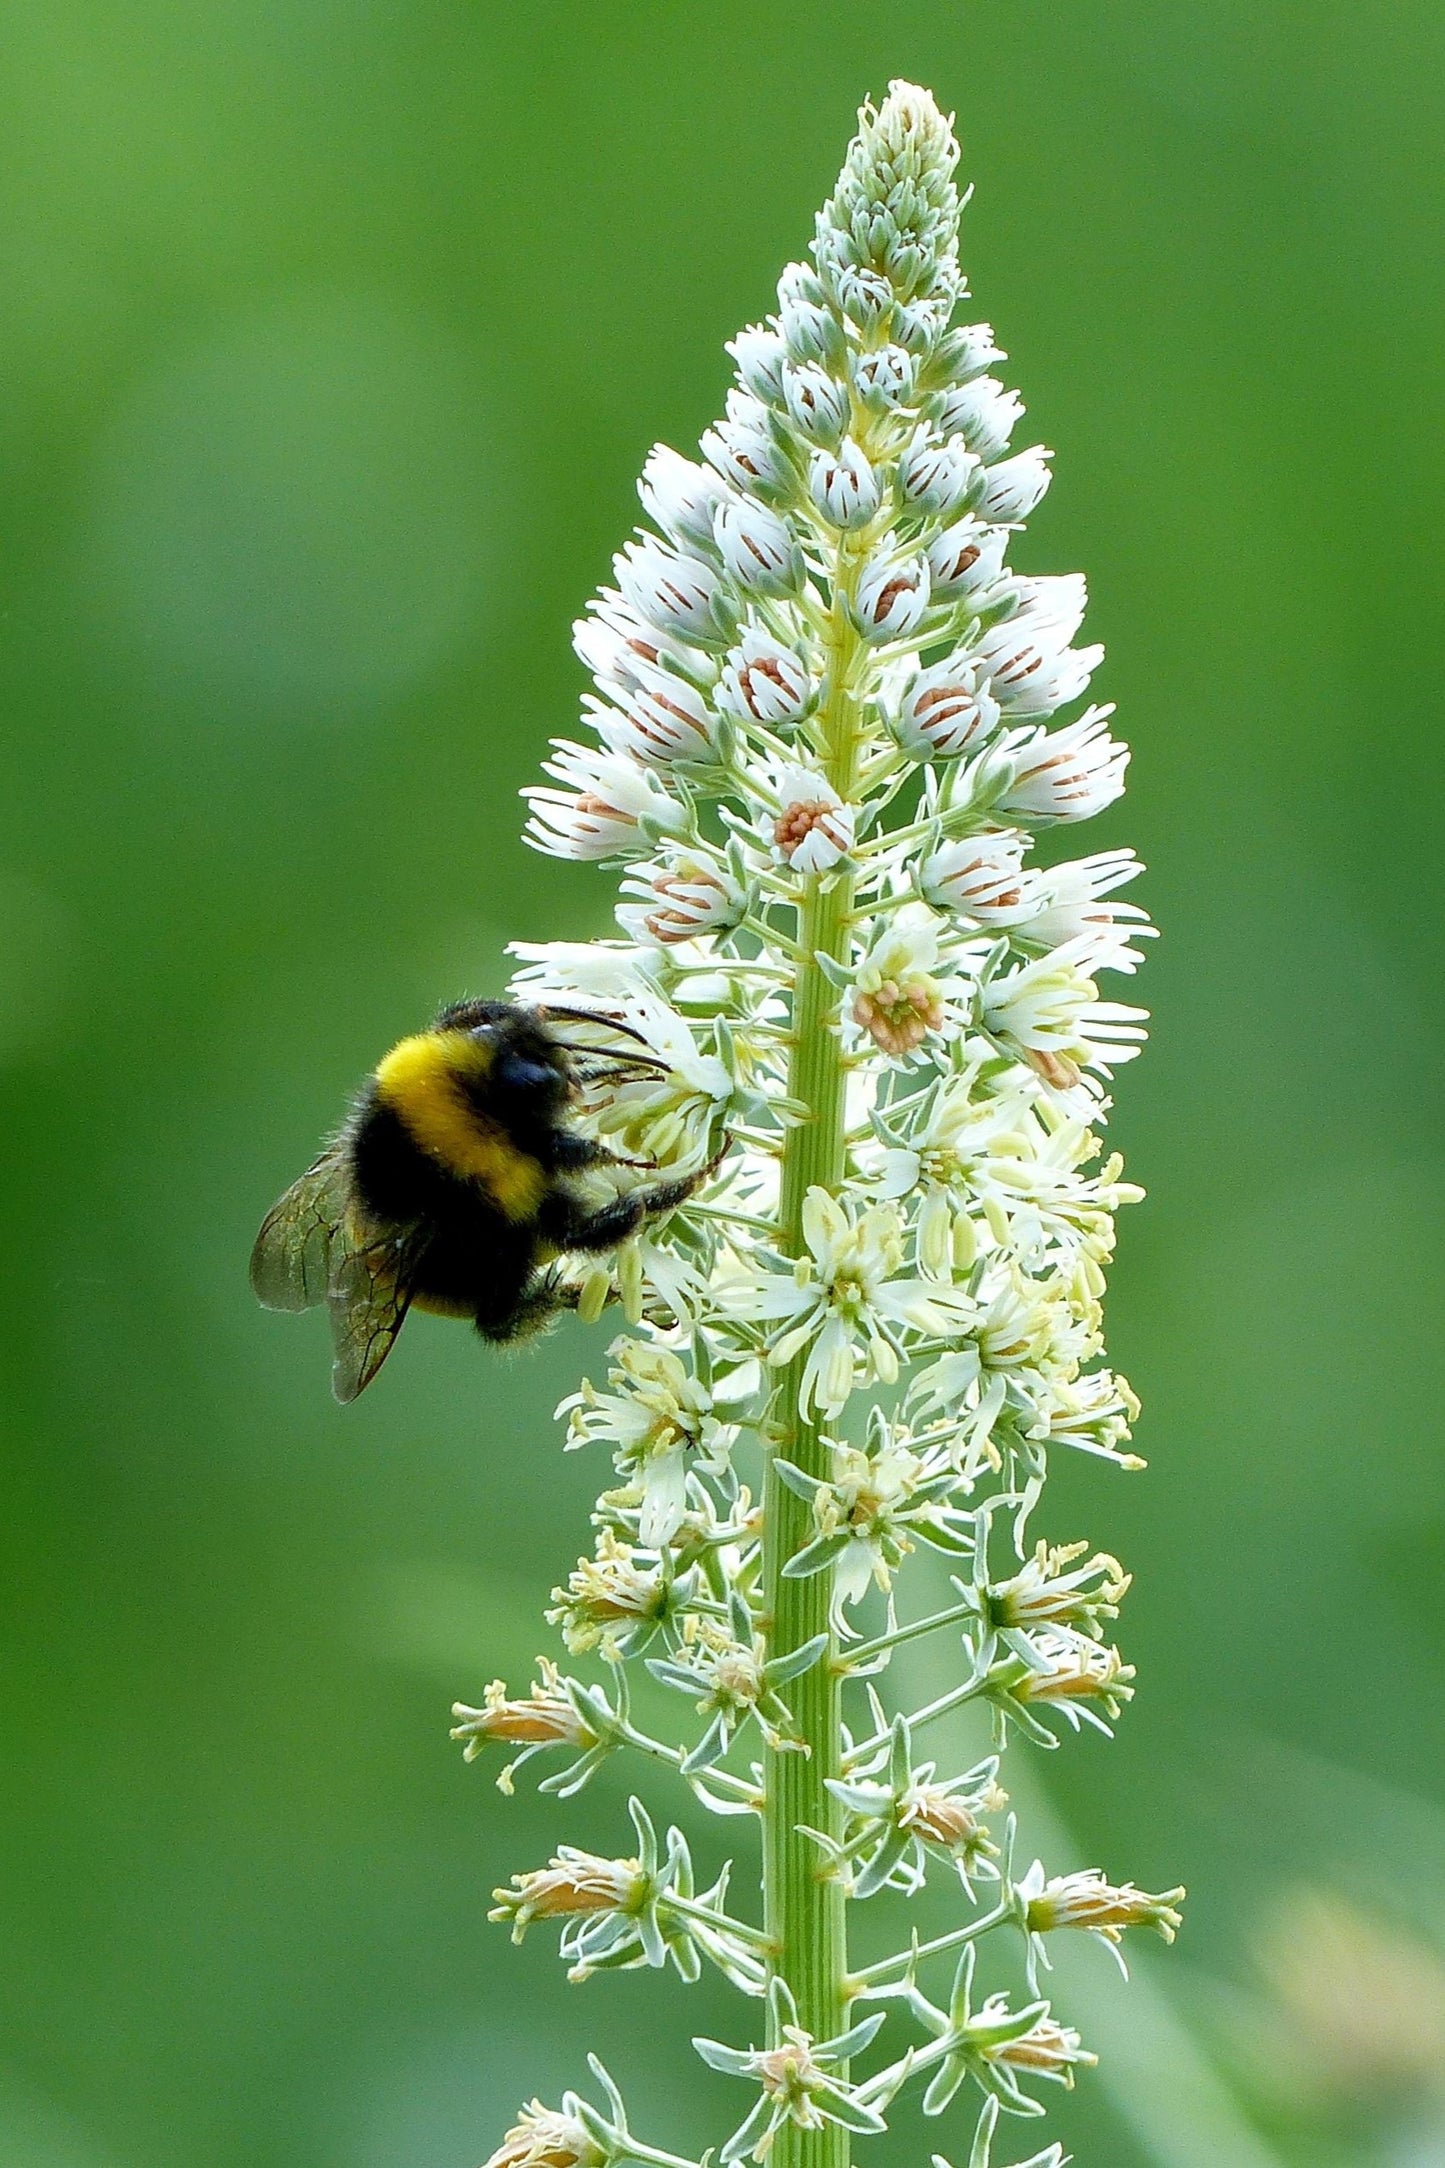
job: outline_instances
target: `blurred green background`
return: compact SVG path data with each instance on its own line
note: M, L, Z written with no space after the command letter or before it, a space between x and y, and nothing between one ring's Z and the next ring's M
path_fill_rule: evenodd
M510 1365L425 1318L359 1408L331 1406L323 1330L254 1311L243 1269L255 1223L381 1049L448 995L497 987L503 941L603 931L608 877L526 854L515 795L578 700L567 629L634 516L633 480L654 437L688 448L722 401L725 336L762 310L833 178L861 95L911 74L956 108L977 193L964 253L1059 475L1025 547L1032 569L1088 569L1134 786L1087 844L1137 843L1164 938L1146 973L1157 1042L1122 1082L1116 1133L1152 1197L1128 1219L1112 1300L1112 1350L1144 1395L1145 1478L1080 1463L1057 1482L1047 1532L1114 1548L1138 1572L1122 1631L1142 1684L1119 1735L1028 1763L1029 1831L1056 1861L1193 1889L1180 1948L1142 1955L1126 2002L1093 1944L1058 1977L1106 2065L1059 2112L1080 2159L1118 2168L1445 2163L1445 1519L1440 1468L1442 1245L1440 161L1445 29L1437 0L1126 0L500 7L481 0L47 0L0 14L0 439L6 785L0 807L0 1065L7 1216L0 1412L7 1434L0 2163L6 2168L474 2168L528 2093L555 2097L599 2048L662 2143L714 2138L738 2103L683 2045L740 2017L704 1993L685 2010L649 1975L570 1991L541 1932L517 1953L484 1918L490 1886L565 1838L616 1845L622 1778L569 1807L499 1797L444 1739L449 1699L528 1670L545 1593L579 1551L598 1467L560 1456L547 1411L596 1349L575 1325ZM903 2121L880 2163L967 2151L958 2126Z

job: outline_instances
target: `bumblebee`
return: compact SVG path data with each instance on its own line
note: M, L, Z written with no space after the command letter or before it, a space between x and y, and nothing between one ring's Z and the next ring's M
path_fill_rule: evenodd
M579 1176L606 1166L635 1166L567 1123L585 1089L601 1080L665 1070L632 1027L596 1013L489 1000L445 1007L429 1030L400 1040L368 1078L341 1133L266 1215L251 1257L251 1286L264 1307L292 1312L327 1305L334 1343L333 1390L342 1403L352 1402L378 1374L411 1307L469 1320L490 1343L517 1342L540 1329L578 1296L559 1262L567 1253L604 1253L693 1194L710 1169L625 1192L600 1205L587 1202Z

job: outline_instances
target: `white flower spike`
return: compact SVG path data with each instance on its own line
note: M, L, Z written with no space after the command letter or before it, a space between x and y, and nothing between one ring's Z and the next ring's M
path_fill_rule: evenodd
M1061 1451L1132 1471L1133 1393L1103 1360L1102 1308L1118 1207L1139 1197L1100 1142L1112 1073L1141 1050L1145 1011L1112 999L1104 974L1136 971L1153 927L1119 892L1143 870L1127 847L1037 862L1034 832L1087 819L1121 796L1129 755L1103 706L1075 712L1103 653L1082 641L1084 579L1010 571L1014 534L1048 487L1050 453L1011 449L1024 410L989 325L963 322L953 128L926 91L900 82L861 121L810 254L783 271L775 312L731 342L736 379L697 459L657 445L639 484L646 521L573 636L597 690L583 702L588 742L558 741L530 801L528 840L550 855L620 865L619 939L516 945L515 999L553 1010L571 1048L575 1168L613 1245L572 1256L559 1220L548 1281L589 1327L613 1310L605 1373L562 1401L568 1446L606 1456L593 1539L548 1612L579 1675L543 1661L529 1695L494 1682L455 1718L468 1757L500 1745L567 1797L618 1756L686 1806L762 1820L762 1889L732 1900L727 1869L699 1890L685 1837L631 1802L634 1841L558 1851L495 1898L513 1933L555 1919L571 1978L667 1966L687 1985L709 1964L755 2003L734 2044L698 2039L703 2060L751 2089L708 2158L846 2168L907 2087L930 2115L972 2094L968 2168L990 2168L999 2111L1042 2116L1044 2080L1068 2085L1094 2058L1037 1992L1051 1941L1070 1926L1116 1946L1126 1927L1175 1934L1180 1894L1033 1867L1015 1881L1005 1759L1017 1735L1051 1749L1086 1725L1106 1736L1131 1699L1133 1669L1108 1639L1129 1579L1109 1553L1029 1533ZM604 2105L577 2094L523 2111L492 2168L700 2168L636 2135L608 2073L591 2065ZM938 1930L856 1970L845 1942L850 1905L899 1906L938 1876L951 1895ZM925 1758L935 1719L974 1701L990 1712L995 1751L961 1771ZM890 1670L895 1649L929 1635L948 1654L942 1691L914 1708ZM944 1555L955 1598L924 1614L909 1563L920 1548ZM974 1954L986 1938L1016 1986L973 1998ZM629 1685L640 1663L675 1721L642 1728ZM1019 2168L1063 2168L1056 2143ZM638 1220L631 1194L670 1200Z

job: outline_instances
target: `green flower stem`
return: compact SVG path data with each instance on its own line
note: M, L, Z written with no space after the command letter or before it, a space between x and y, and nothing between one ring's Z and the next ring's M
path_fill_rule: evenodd
M948 1952L976 1940L1014 1915L1011 1905L1004 1903L961 1928L880 1961L853 1975L851 1986L857 1991L895 1974L906 1974L920 1959Z
M767 1935L755 1926L668 1891L662 1901L668 1911L739 1938L761 1951L768 1951L771 1947Z
M924 1725L975 1698L986 1690L990 1679L986 1672L983 1676L970 1679L909 1716L910 1731L915 1732ZM883 1730L858 1743L846 1758L846 1766L852 1768L889 1741L890 1733Z
M946 1626L978 1619L980 1610L976 1601L950 1607L862 1643L851 1645L839 1660L844 1671L855 1670L860 1663L886 1651Z
M763 1866L766 1929L776 1951L775 1970L792 1992L801 2026L820 2040L844 2030L848 1986L844 1889L838 1879L821 1871L818 1850L799 1830L806 1826L840 1838L842 1811L826 1784L841 1774L841 1679L832 1660L814 1665L789 1691L793 1714L805 1750L772 1757L764 1815ZM788 1095L808 1108L812 1117L788 1133L782 1173L782 1239L788 1255L803 1255L802 1213L807 1194L816 1185L836 1194L845 1173L845 1071L839 1035L838 994L814 958L846 959L853 889L851 872L809 881L799 912L800 961L794 991ZM785 1372L778 1398L784 1427L766 1478L764 1593L770 1655L783 1655L830 1628L831 1573L786 1580L782 1569L814 1534L810 1506L781 1481L774 1462L780 1456L822 1481L830 1474L828 1450L818 1422L799 1415L806 1353L798 1355ZM829 676L821 723L827 777L845 801L853 788L860 718L854 679L861 644L846 610L857 569L846 542L840 550L827 633ZM814 2132L787 2125L776 2143L776 2168L847 2168L850 2139L842 2127L829 2122Z

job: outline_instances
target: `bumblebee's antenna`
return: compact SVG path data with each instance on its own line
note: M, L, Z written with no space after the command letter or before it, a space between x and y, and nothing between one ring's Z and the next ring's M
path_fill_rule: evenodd
M602 1025L645 1046L649 1043L644 1034L619 1016L605 1011L546 1005L538 1011L544 1019L558 1018L586 1024Z

